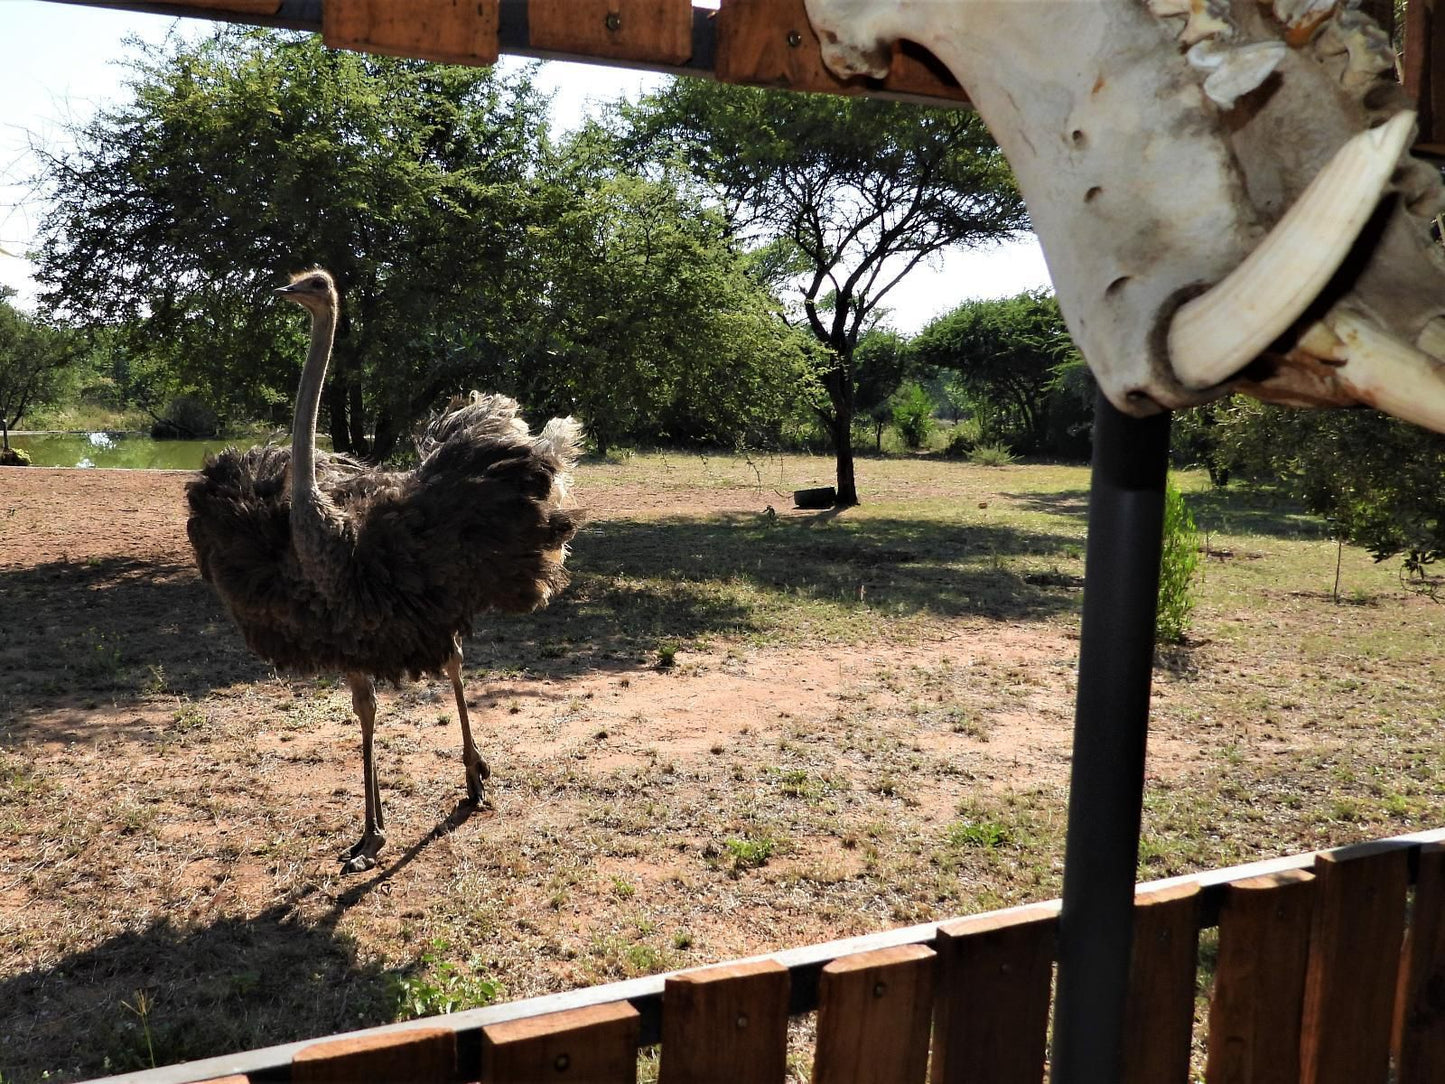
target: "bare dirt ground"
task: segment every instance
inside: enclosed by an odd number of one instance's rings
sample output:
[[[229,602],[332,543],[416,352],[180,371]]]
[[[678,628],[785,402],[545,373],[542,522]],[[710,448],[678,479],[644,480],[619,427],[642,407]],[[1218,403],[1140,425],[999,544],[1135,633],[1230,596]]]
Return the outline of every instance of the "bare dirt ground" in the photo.
[[[5,1081],[90,1075],[357,1027],[479,1000],[495,982],[502,997],[516,998],[1057,894],[1060,799],[1067,772],[1077,638],[1067,598],[1052,621],[962,615],[926,621],[894,641],[710,636],[682,642],[670,667],[620,633],[607,651],[590,605],[625,583],[586,575],[588,535],[578,540],[579,585],[541,618],[486,623],[468,649],[467,692],[480,744],[493,769],[491,810],[467,807],[450,690],[436,681],[381,694],[378,760],[389,842],[377,871],[341,878],[335,858],[361,831],[359,741],[343,683],[279,676],[252,657],[192,564],[184,530],[183,473],[25,469],[0,475],[0,599],[8,628],[0,652],[0,1069]],[[760,515],[765,501],[747,488],[614,485],[586,496],[597,541],[610,526],[674,513]],[[1160,682],[1161,724],[1150,740],[1150,776],[1166,785],[1210,768],[1222,737],[1214,722],[1169,708],[1193,678],[1186,672]],[[1296,748],[1315,740],[1285,715],[1262,721],[1268,749]]]

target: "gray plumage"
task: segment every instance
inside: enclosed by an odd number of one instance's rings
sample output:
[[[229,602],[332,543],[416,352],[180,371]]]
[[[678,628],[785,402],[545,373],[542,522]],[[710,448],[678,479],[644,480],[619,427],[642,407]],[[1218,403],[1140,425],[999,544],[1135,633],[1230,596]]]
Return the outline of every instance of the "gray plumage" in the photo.
[[[563,562],[579,516],[562,506],[582,436],[573,419],[552,419],[539,436],[531,434],[511,398],[474,392],[433,415],[418,439],[419,466],[409,471],[382,471],[314,448],[316,411],[335,324],[337,298],[330,277],[319,271],[302,274],[279,293],[312,311],[312,346],[299,390],[292,449],[268,446],[210,456],[199,477],[188,485],[188,533],[202,574],[226,603],[253,652],[283,669],[303,673],[346,672],[362,727],[368,829],[360,842],[341,857],[349,870],[370,868],[382,843],[382,815],[371,754],[375,707],[374,681],[443,673],[452,679],[462,730],[469,796],[479,803],[488,769],[472,743],[460,677],[460,639],[484,611],[527,612],[542,605],[568,582]]]

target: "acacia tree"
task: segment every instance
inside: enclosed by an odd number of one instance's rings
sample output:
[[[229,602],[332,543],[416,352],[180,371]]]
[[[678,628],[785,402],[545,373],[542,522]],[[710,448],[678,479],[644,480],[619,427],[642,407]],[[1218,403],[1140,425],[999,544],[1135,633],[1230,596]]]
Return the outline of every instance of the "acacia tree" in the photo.
[[[826,394],[815,407],[835,446],[839,504],[858,503],[850,433],[856,409],[855,348],[888,294],[919,263],[948,247],[981,245],[1013,235],[1027,225],[1024,209],[1001,153],[974,112],[961,110],[937,110],[873,99],[791,94],[681,78],[621,111],[616,136],[637,162],[685,162],[699,188],[727,218],[734,237],[754,253],[757,267],[777,285],[788,284],[795,318],[824,346],[827,358],[820,375]]]
[[[76,148],[45,157],[51,209],[42,222],[37,260],[42,302],[80,322],[127,328],[131,352],[151,354],[222,413],[255,415],[290,400],[303,329],[268,297],[283,273],[321,263],[334,273],[346,299],[324,400],[335,447],[383,457],[436,399],[511,355],[534,221],[529,171],[545,133],[545,103],[526,77],[325,50],[315,38],[225,29],[199,43],[146,48],[133,63],[132,98],[73,132]]]

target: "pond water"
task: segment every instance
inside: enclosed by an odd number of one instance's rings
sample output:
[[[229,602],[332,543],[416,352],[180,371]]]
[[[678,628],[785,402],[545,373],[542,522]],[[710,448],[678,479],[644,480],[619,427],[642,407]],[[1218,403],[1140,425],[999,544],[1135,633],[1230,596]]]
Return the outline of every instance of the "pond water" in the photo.
[[[34,466],[196,470],[202,465],[205,454],[218,451],[231,444],[246,447],[261,441],[254,437],[205,440],[155,440],[142,433],[75,433],[11,434],[11,446],[28,452]]]

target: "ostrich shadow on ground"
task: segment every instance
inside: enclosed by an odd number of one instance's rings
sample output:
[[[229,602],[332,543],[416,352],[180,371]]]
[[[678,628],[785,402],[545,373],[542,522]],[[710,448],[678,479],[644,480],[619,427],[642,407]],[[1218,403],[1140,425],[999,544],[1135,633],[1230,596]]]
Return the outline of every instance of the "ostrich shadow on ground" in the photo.
[[[314,884],[296,898],[249,917],[231,915],[202,921],[164,917],[0,982],[0,1078],[7,1082],[65,1081],[207,1058],[385,1024],[409,1005],[408,980],[426,968],[425,957],[396,968],[360,957],[355,939],[337,928],[342,916],[468,818],[470,806],[463,803],[401,856],[332,898],[318,918],[302,918],[301,899],[320,891]]]
[[[845,516],[779,517],[733,514],[656,520],[607,520],[590,525],[573,545],[573,585],[544,610],[528,615],[481,614],[465,651],[468,670],[551,679],[596,669],[626,671],[655,664],[661,647],[719,636],[752,636],[778,630],[800,606],[825,609],[833,620],[866,622],[878,616],[1046,620],[1078,606],[1077,537],[990,524]],[[0,609],[32,615],[0,645],[0,669],[8,685],[0,703],[0,746],[35,737],[51,740],[95,739],[106,726],[131,734],[155,728],[118,711],[90,714],[93,709],[201,699],[214,690],[273,679],[276,671],[250,653],[217,597],[190,567],[117,557],[45,564],[0,572]]]

